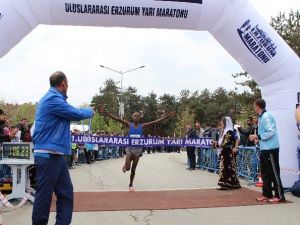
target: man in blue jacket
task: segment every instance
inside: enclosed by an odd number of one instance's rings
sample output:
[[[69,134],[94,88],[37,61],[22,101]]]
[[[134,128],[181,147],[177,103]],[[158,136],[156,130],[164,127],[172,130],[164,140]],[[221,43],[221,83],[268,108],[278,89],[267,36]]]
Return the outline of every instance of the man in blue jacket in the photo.
[[[34,153],[34,157],[36,168],[36,176],[37,188],[33,207],[32,220],[33,225],[48,225],[49,215],[53,192],[57,197],[57,206],[56,225],[68,225],[71,223],[73,208],[73,187],[69,173],[67,164],[62,155],[71,153],[70,121],[78,121],[84,119],[91,118],[94,114],[93,109],[77,109],[66,102],[67,97],[68,83],[66,75],[59,71],[54,73],[50,77],[50,88],[46,94],[40,100],[36,111],[33,135]]]
[[[261,174],[263,182],[262,192],[262,196],[256,199],[258,201],[267,201],[271,203],[277,203],[285,200],[284,193],[280,176],[279,157],[279,141],[277,133],[276,123],[274,117],[270,113],[266,111],[266,102],[262,99],[257,99],[254,104],[255,111],[258,115],[258,135],[253,134],[249,136],[250,141],[258,141],[260,146],[260,166]],[[272,184],[275,191],[274,196],[272,193]]]

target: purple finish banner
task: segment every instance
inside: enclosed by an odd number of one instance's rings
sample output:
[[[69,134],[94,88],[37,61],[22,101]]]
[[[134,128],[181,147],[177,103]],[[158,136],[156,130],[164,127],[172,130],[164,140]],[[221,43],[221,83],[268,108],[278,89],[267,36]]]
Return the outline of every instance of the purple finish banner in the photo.
[[[208,148],[212,147],[212,138],[199,138],[195,139],[177,138],[154,138],[150,137],[144,138],[135,138],[116,136],[92,136],[76,135],[72,135],[72,140],[71,138],[72,143],[83,144],[89,143],[90,144],[106,145],[115,146],[133,146],[140,147],[163,146],[170,146],[175,147],[173,146],[185,147],[194,146]]]

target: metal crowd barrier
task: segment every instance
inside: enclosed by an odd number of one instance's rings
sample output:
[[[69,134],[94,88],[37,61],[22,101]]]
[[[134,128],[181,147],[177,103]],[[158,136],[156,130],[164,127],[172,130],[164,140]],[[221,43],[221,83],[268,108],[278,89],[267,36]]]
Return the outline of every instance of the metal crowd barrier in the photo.
[[[240,146],[236,158],[238,175],[247,179],[252,182],[255,182],[257,179],[257,174],[259,170],[259,150],[255,147],[246,147]],[[197,167],[201,169],[205,169],[209,171],[210,172],[218,173],[219,171],[219,164],[220,162],[219,157],[217,153],[217,150],[213,148],[197,148],[197,154],[198,158],[197,163]]]
[[[9,166],[2,164],[0,166],[0,181],[2,177],[3,178],[6,178],[11,176],[11,170]]]
[[[237,165],[238,175],[242,177],[246,178],[254,183],[257,179],[257,175],[259,171],[259,151],[260,150],[255,147],[246,147],[241,146],[239,149],[237,156]]]
[[[99,159],[104,160],[106,160],[112,158],[117,158],[122,157],[122,155],[124,154],[120,153],[119,148],[121,147],[115,146],[105,146],[107,147],[101,146],[103,147],[99,147]]]
[[[219,157],[217,154],[217,150],[212,148],[197,148],[198,152],[198,154],[197,154],[200,158],[198,161],[199,165],[197,167],[208,170],[210,172],[218,173],[219,171]],[[200,154],[199,152],[200,150]]]
[[[1,183],[3,178],[7,178],[11,176],[11,168],[8,166],[4,164],[0,164],[0,185]],[[0,159],[2,159],[2,150],[0,147]]]

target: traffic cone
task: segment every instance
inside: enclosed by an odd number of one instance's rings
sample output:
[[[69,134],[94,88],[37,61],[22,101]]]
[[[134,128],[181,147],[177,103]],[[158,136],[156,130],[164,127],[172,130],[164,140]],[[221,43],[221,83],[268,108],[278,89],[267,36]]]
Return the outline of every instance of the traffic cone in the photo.
[[[256,187],[262,187],[263,185],[263,181],[260,173],[258,176],[258,180],[255,184]],[[0,225],[1,225],[1,224],[0,223]]]

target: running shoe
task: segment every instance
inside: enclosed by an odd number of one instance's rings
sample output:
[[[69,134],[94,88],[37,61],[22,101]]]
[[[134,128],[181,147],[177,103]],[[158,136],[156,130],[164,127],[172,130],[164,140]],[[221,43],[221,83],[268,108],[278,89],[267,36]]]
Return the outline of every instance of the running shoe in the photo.
[[[267,201],[271,203],[278,203],[286,201],[284,200],[286,199],[282,199],[275,197],[272,198]]]
[[[134,188],[131,186],[129,186],[129,190],[130,192],[134,192]]]
[[[226,190],[224,191],[228,190],[231,190],[231,188],[227,187],[220,187],[216,189],[219,190],[224,190],[222,191]]]
[[[268,202],[270,199],[264,196],[262,196],[257,198],[256,197],[256,201],[263,202]]]

